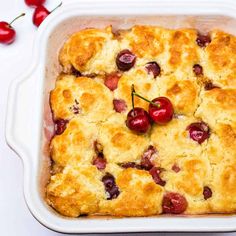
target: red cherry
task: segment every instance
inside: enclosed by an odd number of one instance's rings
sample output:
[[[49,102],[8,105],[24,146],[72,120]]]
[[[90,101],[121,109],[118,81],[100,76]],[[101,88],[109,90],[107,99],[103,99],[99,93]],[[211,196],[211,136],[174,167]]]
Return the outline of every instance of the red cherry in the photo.
[[[26,5],[30,6],[31,7],[36,7],[44,4],[46,0],[25,0]]]
[[[39,27],[40,25],[45,19],[48,15],[54,11],[63,4],[61,2],[56,8],[51,11],[51,12],[47,10],[44,6],[40,5],[35,8],[33,16],[33,22],[35,26]]]
[[[160,176],[161,172],[161,168],[157,167],[152,167],[149,171],[149,172],[152,176],[153,179],[155,183],[161,185],[161,186],[165,186],[166,182],[167,181],[162,180],[162,178]]]
[[[196,76],[200,76],[203,75],[203,69],[201,65],[197,64],[196,63],[193,67],[193,72],[194,72]]]
[[[13,43],[16,37],[16,32],[12,26],[11,26],[14,21],[21,17],[25,15],[25,13],[24,13],[22,14],[14,19],[14,20],[10,22],[12,23],[3,22],[5,21],[0,22],[0,43],[5,44],[9,44]]]
[[[143,133],[147,132],[150,126],[150,119],[148,114],[144,109],[139,107],[135,107],[134,109],[131,109],[127,115],[127,117],[126,124],[128,128],[134,131],[138,132]]]
[[[161,71],[160,66],[154,61],[152,62],[147,63],[145,67],[149,75],[150,73],[153,74],[154,78],[155,78],[160,75]]]
[[[104,83],[106,86],[107,87],[112,91],[113,91],[117,88],[119,80],[121,76],[122,75],[118,72],[113,72],[111,73],[106,75],[106,77]]]
[[[204,198],[206,201],[207,199],[212,197],[212,191],[208,186],[204,186],[203,192]]]
[[[123,71],[127,71],[133,67],[135,63],[136,59],[136,57],[130,50],[126,49],[123,50],[119,53],[118,54],[116,58],[116,63],[119,70]]]
[[[68,120],[60,119],[59,119],[54,122],[55,124],[55,134],[58,135],[62,134],[66,128],[66,126],[68,122]]]
[[[156,148],[154,146],[150,145],[149,146],[144,152],[141,158],[141,165],[143,169],[150,170],[153,166],[152,160],[155,155],[157,152]]]
[[[102,156],[104,155],[99,155],[93,160],[92,164],[96,166],[98,170],[102,170],[106,168],[106,159]]]
[[[177,193],[172,192],[168,192],[170,193],[165,194],[162,203],[162,208],[164,213],[179,214],[183,213],[187,208],[188,204],[186,199],[184,196]]]
[[[187,129],[189,132],[190,138],[199,143],[200,144],[204,142],[205,140],[209,138],[210,134],[210,130],[208,126],[205,122],[197,122],[190,124],[187,128]]]
[[[171,120],[173,116],[174,110],[172,104],[168,98],[164,97],[158,97],[151,101],[159,106],[155,106],[154,104],[150,103],[149,106],[149,114],[153,121],[158,124],[165,124]]]
[[[206,47],[211,41],[211,39],[209,35],[206,35],[198,34],[198,36],[196,40],[196,42],[198,45],[198,46],[202,47]]]
[[[175,164],[172,166],[172,170],[177,173],[181,170],[179,166],[176,164]]]
[[[119,196],[120,192],[118,186],[116,184],[114,176],[109,173],[106,173],[104,177],[103,175],[102,181],[104,185],[105,189],[106,193],[107,191],[108,196],[107,200],[111,200],[117,198]]]

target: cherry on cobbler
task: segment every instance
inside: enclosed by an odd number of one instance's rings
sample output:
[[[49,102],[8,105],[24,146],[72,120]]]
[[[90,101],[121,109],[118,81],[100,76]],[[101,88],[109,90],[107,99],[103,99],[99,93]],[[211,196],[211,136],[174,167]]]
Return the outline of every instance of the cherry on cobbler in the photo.
[[[152,62],[147,63],[145,67],[148,73],[149,74],[153,74],[154,78],[155,78],[160,75],[161,70],[159,65],[154,61]]]
[[[172,118],[174,113],[174,110],[172,104],[168,98],[164,97],[158,97],[151,101],[157,105],[155,105],[150,103],[149,106],[149,114],[153,121],[158,124],[165,124],[169,122]]]
[[[161,185],[161,186],[165,186],[166,182],[167,181],[162,180],[162,178],[160,176],[161,172],[161,168],[159,167],[152,167],[149,171],[149,172],[152,176],[153,179],[155,183]]]
[[[162,207],[163,213],[176,214],[180,214],[184,212],[187,208],[188,204],[186,198],[182,195],[178,193],[170,192],[164,195],[162,203]]]
[[[200,144],[204,142],[205,140],[209,138],[210,134],[210,130],[208,126],[205,122],[197,122],[190,124],[187,128],[188,132],[189,130],[189,135],[191,139],[199,143]]]
[[[119,70],[123,71],[127,71],[131,69],[134,65],[136,60],[136,57],[130,50],[126,49],[125,49],[118,53],[118,54],[116,58],[116,64]]]
[[[196,41],[196,42],[198,45],[198,46],[202,47],[206,47],[211,41],[211,39],[209,35],[206,35],[198,34]]]
[[[55,127],[55,134],[58,135],[62,134],[66,128],[66,126],[68,122],[68,120],[61,119],[57,119],[59,120],[54,121]]]
[[[135,107],[134,109],[131,109],[127,115],[127,117],[126,124],[129,129],[138,132],[143,133],[147,132],[150,127],[150,119],[148,114],[144,109],[139,107]]]
[[[115,182],[115,180],[114,176],[109,173],[108,174],[107,172],[105,176],[103,176],[102,181],[104,185],[106,191],[109,195],[109,198],[108,196],[107,200],[111,200],[117,198],[119,196],[120,192]]]

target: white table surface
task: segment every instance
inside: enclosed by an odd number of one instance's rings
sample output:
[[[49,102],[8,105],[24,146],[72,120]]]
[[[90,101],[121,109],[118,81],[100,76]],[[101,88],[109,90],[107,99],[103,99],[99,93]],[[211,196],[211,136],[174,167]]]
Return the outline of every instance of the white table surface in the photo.
[[[23,170],[21,160],[17,156],[6,144],[4,135],[5,123],[5,114],[7,103],[7,97],[8,87],[11,81],[25,71],[33,58],[31,57],[33,41],[38,30],[31,23],[32,11],[33,10],[24,5],[24,0],[0,0],[0,20],[11,21],[14,17],[23,12],[28,13],[25,17],[14,23],[14,25],[18,33],[16,42],[9,46],[0,45],[0,111],[0,195],[0,235],[5,236],[50,236],[63,235],[61,234],[47,229],[35,220],[28,210],[24,200],[23,191]],[[46,6],[51,9],[60,2],[58,0],[47,0]],[[236,233],[208,233],[209,236],[216,235],[220,236],[227,235],[236,235]],[[190,233],[186,234],[179,233],[174,235],[203,235]],[[170,235],[169,233],[163,233],[161,235]],[[133,235],[145,235],[143,234],[130,234]],[[68,3],[70,1],[68,0],[62,2]],[[154,233],[146,235],[155,235]]]

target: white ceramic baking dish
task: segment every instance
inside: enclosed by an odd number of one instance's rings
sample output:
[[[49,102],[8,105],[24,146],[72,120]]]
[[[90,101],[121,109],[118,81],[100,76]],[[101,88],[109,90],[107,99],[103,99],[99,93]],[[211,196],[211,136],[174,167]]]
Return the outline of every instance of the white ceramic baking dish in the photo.
[[[51,130],[50,111],[48,101],[49,92],[53,87],[59,68],[57,57],[58,50],[69,34],[85,27],[101,27],[111,24],[116,28],[127,28],[135,24],[153,24],[171,28],[188,27],[193,27],[203,31],[207,31],[213,28],[219,28],[232,33],[236,33],[236,2],[228,0],[218,0],[210,1],[200,0],[196,1],[186,0],[167,1],[159,0],[112,0],[78,0],[74,2],[69,1],[60,9],[50,15],[40,27],[35,43],[32,64],[27,72],[12,83],[9,92],[8,107],[6,123],[6,138],[9,145],[23,160],[24,168],[24,194],[28,206],[35,218],[48,228],[61,232],[74,233],[128,232],[169,231],[236,231],[236,215],[213,215],[188,217],[178,216],[169,217],[165,216],[132,218],[108,218],[101,217],[72,219],[63,217],[54,212],[43,200],[43,187],[48,177],[48,166],[49,160],[46,146]]]

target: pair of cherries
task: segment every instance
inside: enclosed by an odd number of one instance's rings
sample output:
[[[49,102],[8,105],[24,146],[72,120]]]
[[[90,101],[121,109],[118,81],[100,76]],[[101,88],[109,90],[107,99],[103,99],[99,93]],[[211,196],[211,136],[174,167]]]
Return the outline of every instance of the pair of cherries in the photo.
[[[174,112],[173,106],[171,102],[168,98],[164,97],[160,97],[156,98],[151,101],[145,98],[139,94],[135,92],[134,85],[132,85],[131,93],[132,101],[132,105],[133,109],[131,109],[127,115],[127,117],[126,124],[128,128],[132,130],[141,133],[143,133],[147,132],[151,125],[152,121],[153,121],[158,124],[164,124],[168,123],[172,119]],[[149,108],[148,112],[142,108],[140,107],[134,107],[134,96],[136,96],[144,100],[149,103]]]
[[[147,99],[136,93],[134,89],[134,85],[132,85],[132,91],[131,93],[133,110],[132,108],[127,115],[126,126],[131,130],[140,133],[146,133],[149,129],[153,121],[158,124],[161,125],[165,124],[172,120],[174,112],[173,106],[171,102],[168,98],[164,97],[160,97],[156,98],[151,101]],[[189,133],[189,137],[200,144],[210,137],[210,131],[209,127],[205,122],[201,121],[202,122],[195,122],[190,124],[187,128]],[[149,102],[149,108],[148,112],[140,107],[134,107],[134,96],[136,96],[148,102]]]
[[[44,4],[46,0],[25,0],[25,2],[28,6],[35,7],[35,9],[33,15],[33,22],[35,26],[39,27],[40,25],[45,19],[48,15],[54,11],[63,4],[61,3],[55,8],[51,11],[50,11],[42,5]]]
[[[51,12],[46,9],[43,5],[44,4],[46,0],[25,0],[25,2],[28,6],[33,7],[35,8],[33,16],[33,21],[34,25],[38,27],[44,20],[48,15],[62,5],[62,3],[60,4],[53,10]],[[12,21],[10,23],[3,21],[0,22],[0,43],[5,44],[10,44],[14,42],[16,37],[16,32],[14,28],[12,26],[13,22],[14,22],[19,18],[25,15],[25,13],[22,13],[22,14],[18,16]]]

